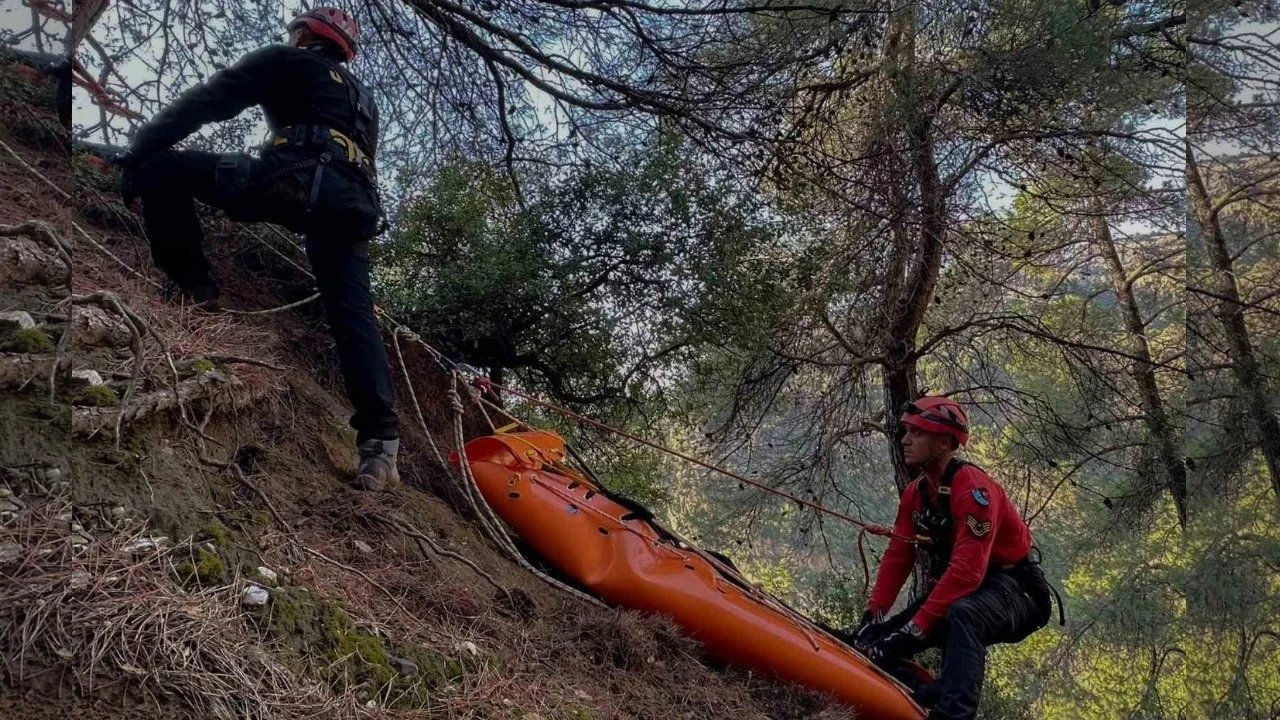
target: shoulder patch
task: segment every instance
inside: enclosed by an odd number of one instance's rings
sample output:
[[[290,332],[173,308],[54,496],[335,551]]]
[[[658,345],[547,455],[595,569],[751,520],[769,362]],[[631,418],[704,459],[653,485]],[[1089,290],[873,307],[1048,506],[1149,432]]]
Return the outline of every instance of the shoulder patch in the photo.
[[[989,496],[988,491],[984,488],[974,488],[971,493],[973,498],[978,504],[985,507],[989,505]]]
[[[992,523],[989,521],[984,522],[979,520],[973,515],[967,515],[966,520],[966,525],[972,534],[976,537],[982,537],[986,535],[991,531]]]

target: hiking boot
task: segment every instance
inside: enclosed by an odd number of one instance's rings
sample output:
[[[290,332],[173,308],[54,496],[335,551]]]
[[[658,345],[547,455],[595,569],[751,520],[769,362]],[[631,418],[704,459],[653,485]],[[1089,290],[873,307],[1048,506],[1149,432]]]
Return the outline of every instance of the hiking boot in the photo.
[[[356,476],[352,482],[352,486],[360,490],[379,492],[398,484],[400,480],[396,464],[399,443],[399,439],[370,439],[358,445],[359,459]]]
[[[171,279],[165,282],[161,289],[162,298],[166,301],[175,304],[193,306],[198,309],[208,312],[215,312],[221,309],[219,302],[219,288],[215,285],[195,284],[184,287]]]

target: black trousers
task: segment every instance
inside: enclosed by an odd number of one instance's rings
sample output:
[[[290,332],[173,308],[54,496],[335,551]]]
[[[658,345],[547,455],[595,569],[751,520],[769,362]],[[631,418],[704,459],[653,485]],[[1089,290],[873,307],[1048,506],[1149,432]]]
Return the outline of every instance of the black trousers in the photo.
[[[346,391],[355,411],[351,421],[360,442],[370,439],[395,439],[399,434],[387,356],[372,304],[368,245],[379,220],[378,208],[372,193],[353,176],[327,167],[317,185],[314,162],[307,165],[308,155],[281,152],[258,158],[246,155],[223,155],[192,151],[166,151],[147,159],[134,170],[132,183],[142,201],[145,225],[154,263],[182,288],[217,287],[202,246],[203,238],[194,200],[224,209],[233,220],[276,222],[305,235],[305,246],[340,359]],[[313,210],[306,207],[308,199],[315,199]]]
[[[955,602],[949,607],[944,621],[927,637],[925,647],[942,647],[942,667],[935,682],[921,685],[898,659],[884,663],[883,668],[912,688],[919,704],[931,708],[928,720],[972,720],[976,715],[985,673],[987,647],[994,644],[1019,642],[1048,623],[1052,612],[1051,591],[1038,564],[1024,563],[1015,569],[993,571],[975,592]],[[925,601],[921,598],[883,623],[884,634],[906,625]]]

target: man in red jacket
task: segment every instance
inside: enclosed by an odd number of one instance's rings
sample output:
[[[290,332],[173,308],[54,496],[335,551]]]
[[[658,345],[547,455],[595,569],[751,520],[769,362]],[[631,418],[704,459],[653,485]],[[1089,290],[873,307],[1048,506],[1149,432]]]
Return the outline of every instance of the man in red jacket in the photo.
[[[921,705],[932,706],[928,720],[969,720],[975,717],[982,686],[987,645],[1018,642],[1047,624],[1052,610],[1049,587],[1037,562],[1030,561],[1031,533],[1002,487],[976,466],[953,458],[957,449],[968,442],[967,415],[959,405],[946,397],[925,397],[907,405],[900,421],[904,431],[901,442],[907,464],[922,473],[902,494],[894,530],[898,536],[919,538],[919,546],[893,538],[881,563],[866,614],[854,640],[875,663],[898,676],[903,661],[926,647],[943,647],[943,661],[938,680],[915,691]],[[895,616],[885,619],[916,562],[921,562],[925,581],[922,596]]]

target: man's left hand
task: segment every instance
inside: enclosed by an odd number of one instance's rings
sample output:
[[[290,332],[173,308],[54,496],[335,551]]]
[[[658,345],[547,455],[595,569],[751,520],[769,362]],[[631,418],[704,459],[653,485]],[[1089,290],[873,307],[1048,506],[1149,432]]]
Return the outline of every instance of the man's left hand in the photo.
[[[868,650],[868,655],[871,660],[876,663],[907,658],[913,655],[923,647],[924,641],[924,634],[919,627],[912,622],[908,622],[904,627],[891,633],[874,643]]]

